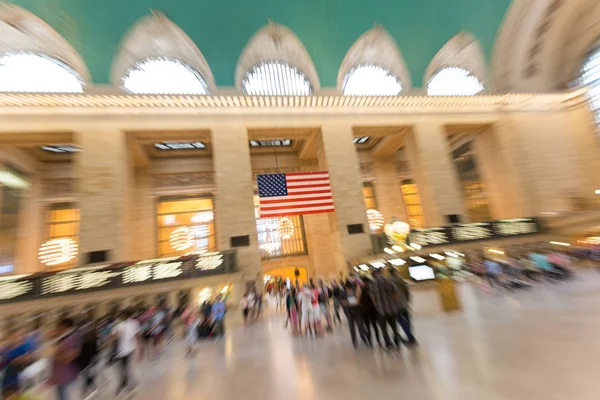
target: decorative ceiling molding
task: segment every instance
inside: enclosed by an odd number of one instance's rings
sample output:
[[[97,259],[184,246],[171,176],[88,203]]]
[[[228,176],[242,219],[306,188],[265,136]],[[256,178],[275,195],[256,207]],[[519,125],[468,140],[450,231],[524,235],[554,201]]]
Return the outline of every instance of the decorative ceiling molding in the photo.
[[[202,75],[212,93],[217,87],[211,70],[205,58],[196,45],[184,31],[162,13],[153,11],[151,15],[146,16],[137,21],[123,39],[113,62],[111,77],[112,84],[117,87],[121,87],[121,80],[130,68],[138,62],[145,59],[157,57],[175,59],[196,69]]]
[[[37,115],[104,115],[108,114],[121,115],[199,115],[203,114],[220,115],[230,118],[233,112],[237,115],[258,113],[262,115],[279,115],[295,114],[304,115],[308,112],[340,115],[344,113],[355,115],[358,110],[375,114],[379,112],[402,114],[436,112],[472,112],[476,110],[483,110],[489,112],[543,110],[553,110],[574,107],[586,103],[586,91],[581,89],[571,91],[548,94],[514,94],[441,97],[433,96],[238,96],[198,96],[140,95],[66,94],[36,94],[0,93],[0,115],[6,116]]]
[[[63,62],[76,71],[85,82],[90,82],[90,73],[82,58],[70,44],[48,24],[32,13],[18,6],[4,2],[0,2],[0,54],[11,52],[22,52],[41,53]]]
[[[402,86],[402,92],[406,93],[411,90],[412,84],[409,72],[401,52],[392,36],[386,30],[383,26],[378,25],[361,35],[350,48],[342,62],[338,75],[337,82],[337,88],[341,93],[344,80],[347,74],[356,66],[368,64],[380,66],[390,70],[401,82]]]
[[[540,2],[535,0],[513,0],[506,14],[503,22],[500,28],[493,52],[492,61],[493,81],[496,92],[506,93],[517,90],[519,56],[521,49],[525,49],[527,45],[526,42],[527,30],[531,23],[531,18],[540,8]]]
[[[235,77],[236,87],[241,91],[241,85],[246,73],[258,64],[268,61],[281,61],[291,65],[299,69],[309,80],[312,86],[313,92],[317,92],[320,88],[320,83],[316,69],[310,55],[295,33],[288,28],[275,22],[270,21],[267,25],[258,30],[249,41],[243,51],[240,57],[236,68]]]
[[[458,67],[468,71],[477,78],[488,89],[485,56],[482,47],[476,38],[471,34],[467,32],[461,32],[453,37],[439,50],[430,63],[424,75],[423,87],[427,88],[429,81],[436,73],[445,68],[450,67]]]
[[[581,66],[584,61],[586,56],[597,44],[600,39],[600,2],[593,0],[582,0],[581,7],[577,12],[573,13],[571,18],[565,26],[565,34],[561,35],[561,39],[559,44],[560,52],[558,53],[560,57],[557,61],[553,63],[553,76],[558,88],[567,88],[579,74]]]

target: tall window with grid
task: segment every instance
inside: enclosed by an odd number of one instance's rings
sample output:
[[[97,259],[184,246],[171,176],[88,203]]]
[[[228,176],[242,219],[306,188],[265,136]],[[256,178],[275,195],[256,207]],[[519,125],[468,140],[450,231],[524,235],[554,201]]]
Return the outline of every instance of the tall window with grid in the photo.
[[[256,194],[254,197],[255,213],[257,228],[259,248],[262,259],[278,258],[280,257],[306,255],[308,253],[306,244],[303,217],[300,215],[266,218],[260,218],[259,205],[259,198]]]
[[[76,204],[70,203],[59,203],[51,206],[47,213],[47,240],[60,239],[71,239],[78,244],[79,242],[80,220],[80,211]],[[53,267],[53,269],[63,269],[75,266],[78,259],[74,258],[73,260]]]
[[[453,157],[468,215],[471,222],[478,222],[489,221],[492,219],[489,201],[486,191],[485,183],[482,180],[478,170],[476,158],[470,142],[467,142],[451,152]]]
[[[372,209],[377,209],[377,203],[375,191],[373,184],[370,182],[364,182],[362,187],[364,203],[367,210]]]
[[[215,231],[214,210],[213,199],[209,196],[194,196],[192,197],[166,197],[160,198],[157,204],[157,231],[158,253],[159,257],[176,256],[192,253],[203,253],[217,250]]]
[[[420,197],[416,183],[411,179],[407,179],[402,181],[400,186],[407,214],[409,224],[411,228],[416,229],[424,227],[424,216]]]

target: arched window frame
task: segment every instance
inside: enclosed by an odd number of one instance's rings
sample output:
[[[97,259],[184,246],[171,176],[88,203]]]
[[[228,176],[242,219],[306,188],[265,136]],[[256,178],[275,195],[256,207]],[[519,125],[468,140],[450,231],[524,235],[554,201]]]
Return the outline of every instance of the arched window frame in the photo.
[[[172,94],[186,94],[207,95],[211,93],[208,84],[200,72],[190,65],[174,58],[164,57],[148,57],[137,62],[128,69],[121,79],[120,87],[128,92],[138,94],[163,94],[167,95]],[[153,90],[151,82],[147,90],[139,90],[133,91],[127,87],[127,79],[131,77],[131,73],[136,70],[142,70],[145,65],[154,61],[164,61],[172,63],[182,67],[181,72],[188,72],[191,74],[190,78],[194,77],[200,85],[200,90],[190,90],[192,85],[181,86],[181,90],[177,90],[174,85],[172,90],[165,89]],[[153,76],[149,76],[155,79],[160,77],[157,75]],[[173,79],[167,76],[166,79]],[[153,89],[157,89],[156,85]]]
[[[345,96],[399,96],[403,91],[403,85],[399,78],[388,68],[380,65],[372,64],[361,64],[350,69],[346,75],[342,84],[342,90]],[[362,69],[363,68],[375,68],[380,70],[385,75],[379,75],[377,83],[381,84],[380,88],[375,87],[374,82],[370,82],[371,91],[362,91],[362,93],[357,93],[356,88],[353,92],[349,93],[347,89],[350,80],[353,79],[353,74]],[[383,82],[387,78],[395,79],[396,88],[393,92],[389,92],[391,82]]]
[[[435,72],[427,83],[427,88],[426,88],[428,96],[469,96],[476,95],[482,92],[485,88],[483,84],[478,77],[468,70],[462,67],[456,66],[447,66]],[[467,93],[461,93],[460,90],[456,91],[451,91],[444,93],[432,93],[430,89],[432,84],[437,79],[441,79],[441,74],[449,70],[454,70],[466,73],[461,79],[460,85],[457,85],[463,88],[466,86],[466,79],[475,79],[479,85],[476,89],[471,92]]]
[[[284,96],[288,95],[299,96],[305,96],[312,95],[314,92],[310,79],[298,68],[284,61],[269,60],[257,64],[247,71],[240,84],[240,88],[244,94],[251,95],[267,95]],[[251,75],[257,72],[257,70],[270,67],[274,67],[269,69],[270,80],[264,80],[262,90],[258,91],[254,89],[249,88],[249,79]],[[294,76],[294,73],[303,78],[302,87],[298,87],[293,84],[293,80],[288,79]],[[288,75],[286,80],[286,76],[276,75],[280,73]]]

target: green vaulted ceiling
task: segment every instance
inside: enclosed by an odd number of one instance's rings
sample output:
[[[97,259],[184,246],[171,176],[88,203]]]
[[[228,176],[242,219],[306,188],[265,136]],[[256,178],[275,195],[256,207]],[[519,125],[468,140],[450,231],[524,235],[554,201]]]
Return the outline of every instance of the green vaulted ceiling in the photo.
[[[234,73],[238,58],[250,37],[270,19],[288,27],[296,33],[312,57],[323,87],[335,87],[339,68],[345,54],[357,38],[376,24],[382,24],[395,39],[405,59],[415,86],[421,86],[425,69],[438,50],[452,37],[461,31],[469,31],[479,40],[489,61],[497,32],[511,0],[228,0],[14,0],[10,1],[32,12],[48,23],[76,48],[85,60],[95,83],[108,83],[112,61],[122,37],[139,18],[149,14],[150,9],[160,10],[183,29],[197,45],[205,57],[219,86],[234,86]]]

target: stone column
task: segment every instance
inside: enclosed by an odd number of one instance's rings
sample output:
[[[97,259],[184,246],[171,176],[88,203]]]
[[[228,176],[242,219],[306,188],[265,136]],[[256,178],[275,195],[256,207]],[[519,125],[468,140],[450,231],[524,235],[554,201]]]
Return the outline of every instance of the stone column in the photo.
[[[519,175],[517,171],[518,156],[512,142],[514,141],[514,126],[511,120],[504,120],[476,135],[473,142],[477,165],[482,179],[485,184],[486,193],[490,202],[493,219],[505,219],[530,216],[525,206],[526,202],[526,196],[519,192]]]
[[[375,179],[374,186],[379,210],[383,215],[385,223],[390,222],[393,217],[402,221],[407,221],[408,219],[400,186],[400,181],[397,176],[396,169],[396,165],[393,157],[377,157],[374,161],[374,171]]]
[[[447,215],[458,214],[462,219],[466,215],[458,179],[453,161],[449,153],[444,127],[435,122],[423,121],[413,126],[411,131],[406,137],[406,147],[414,174],[414,178],[419,190],[425,219],[427,226],[441,226],[448,225]]]
[[[328,214],[329,218],[333,244],[332,249],[335,265],[329,272],[347,272],[348,262],[361,257],[367,256],[372,250],[370,235],[362,191],[362,183],[359,159],[352,141],[353,133],[351,125],[347,124],[331,124],[321,126],[322,144],[318,159],[320,169],[329,171],[335,209],[335,213]],[[349,234],[348,225],[362,225],[363,233]]]
[[[148,168],[137,168],[135,171],[134,194],[133,208],[131,215],[132,230],[133,236],[132,245],[133,249],[132,258],[136,260],[150,259],[157,256],[156,210],[156,205],[155,198],[151,190],[152,184],[152,177]]]
[[[250,236],[250,246],[236,247],[238,265],[246,280],[254,280],[261,271],[261,258],[259,250],[253,199],[254,191],[247,131],[243,125],[232,124],[220,126],[212,130],[212,144],[216,189],[216,231],[219,251],[231,249],[231,238],[238,236]]]
[[[23,198],[19,213],[18,232],[16,247],[16,261],[14,270],[15,274],[32,273],[39,272],[41,266],[38,257],[38,250],[42,243],[43,237],[41,236],[44,229],[44,205],[41,200],[43,189],[43,182],[38,172],[31,180],[31,188],[27,193],[27,197]]]
[[[123,261],[128,259],[130,250],[128,230],[130,222],[130,191],[132,170],[127,149],[125,133],[116,129],[99,127],[77,133],[77,142],[82,150],[75,155],[75,170],[77,179],[81,222],[80,223],[79,263],[84,264],[87,259],[88,252],[108,250],[108,261]]]

